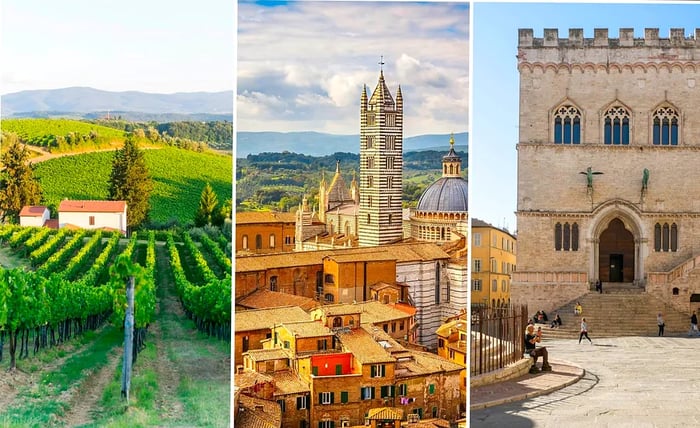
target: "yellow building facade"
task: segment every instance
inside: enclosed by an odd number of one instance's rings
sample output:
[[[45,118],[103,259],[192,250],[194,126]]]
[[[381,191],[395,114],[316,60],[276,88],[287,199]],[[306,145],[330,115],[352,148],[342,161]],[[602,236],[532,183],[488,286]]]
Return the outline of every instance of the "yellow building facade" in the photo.
[[[472,241],[471,252],[471,304],[479,304],[494,307],[504,306],[510,303],[511,285],[511,278],[516,266],[516,237],[507,231],[494,226],[478,219],[472,219],[471,236]]]

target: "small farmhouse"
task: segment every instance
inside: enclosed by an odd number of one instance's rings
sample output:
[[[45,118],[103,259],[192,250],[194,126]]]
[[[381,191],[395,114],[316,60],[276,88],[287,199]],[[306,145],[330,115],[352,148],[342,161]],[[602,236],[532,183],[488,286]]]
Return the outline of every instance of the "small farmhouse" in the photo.
[[[45,206],[24,206],[20,212],[19,216],[20,226],[32,226],[39,227],[44,226],[45,222],[50,218],[50,213],[49,209]]]
[[[127,205],[125,201],[80,200],[64,200],[59,204],[58,211],[58,218],[59,228],[67,227],[89,229],[97,229],[116,230],[125,234],[127,227]]]

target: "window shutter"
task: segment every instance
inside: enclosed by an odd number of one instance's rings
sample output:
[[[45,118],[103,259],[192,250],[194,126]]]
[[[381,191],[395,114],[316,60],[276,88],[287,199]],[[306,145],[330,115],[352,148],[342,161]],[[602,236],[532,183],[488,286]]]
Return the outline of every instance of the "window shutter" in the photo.
[[[374,399],[375,397],[375,387],[371,387],[370,392],[371,390],[371,398]]]
[[[330,402],[331,404],[334,403],[334,392],[331,392],[330,395]]]
[[[322,393],[319,393],[318,396],[318,403],[321,404],[322,402]]]

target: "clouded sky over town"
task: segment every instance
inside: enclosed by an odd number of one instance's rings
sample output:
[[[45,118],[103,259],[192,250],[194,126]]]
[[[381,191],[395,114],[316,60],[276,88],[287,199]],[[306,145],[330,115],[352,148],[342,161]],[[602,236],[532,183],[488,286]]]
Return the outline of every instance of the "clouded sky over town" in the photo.
[[[404,136],[434,133],[464,132],[468,128],[468,67],[469,9],[467,3],[357,2],[315,2],[243,2],[238,4],[237,99],[237,124],[240,131],[314,131],[341,134],[359,134],[359,102],[363,83],[368,85],[369,96],[378,82],[381,55],[386,82],[393,96],[400,84],[404,99]]]

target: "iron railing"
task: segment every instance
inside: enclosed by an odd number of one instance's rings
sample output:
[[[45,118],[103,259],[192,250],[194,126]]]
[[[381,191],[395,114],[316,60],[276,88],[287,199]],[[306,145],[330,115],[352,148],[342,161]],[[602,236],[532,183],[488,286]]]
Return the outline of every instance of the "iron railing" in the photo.
[[[470,348],[470,376],[480,375],[500,369],[523,358],[524,348],[524,331],[527,325],[528,318],[526,305],[498,307],[490,307],[482,305],[472,305]]]

